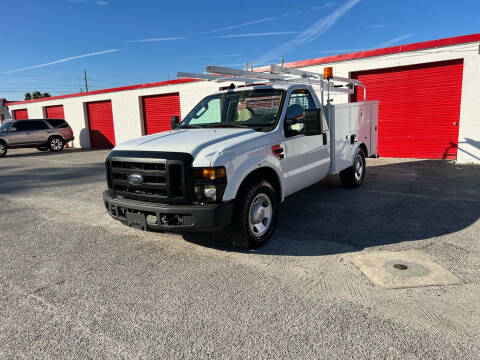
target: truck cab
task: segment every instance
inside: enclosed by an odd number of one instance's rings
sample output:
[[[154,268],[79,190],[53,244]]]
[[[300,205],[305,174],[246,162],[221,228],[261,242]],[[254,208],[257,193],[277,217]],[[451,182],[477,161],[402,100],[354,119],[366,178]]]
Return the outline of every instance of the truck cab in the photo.
[[[197,104],[183,120],[172,118],[172,130],[132,140],[117,146],[107,155],[106,166],[108,189],[103,196],[106,209],[113,218],[138,229],[176,232],[207,231],[223,232],[233,244],[246,248],[257,248],[265,244],[273,234],[278,216],[278,205],[288,196],[321,180],[330,173],[339,173],[345,186],[356,187],[362,184],[365,174],[365,157],[376,154],[370,151],[371,138],[372,120],[362,118],[375,104],[362,103],[361,118],[365,121],[352,119],[353,107],[349,108],[348,130],[346,136],[336,123],[345,120],[346,111],[337,113],[331,105],[324,106],[311,85],[285,82],[276,82],[271,84],[239,87],[232,85],[226,90],[207,96]],[[337,136],[342,144],[342,149],[336,149]],[[348,159],[336,159],[337,155]],[[352,125],[355,130],[351,135]]]

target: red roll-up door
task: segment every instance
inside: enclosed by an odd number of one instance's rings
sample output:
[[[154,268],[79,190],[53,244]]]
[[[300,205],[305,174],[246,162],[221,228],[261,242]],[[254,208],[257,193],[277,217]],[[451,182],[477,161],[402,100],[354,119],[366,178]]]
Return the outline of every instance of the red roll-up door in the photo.
[[[45,108],[46,117],[50,119],[64,119],[64,112],[63,105],[58,105],[54,106],[49,106]]]
[[[100,101],[94,102],[87,103],[87,107],[89,126],[91,146],[93,148],[110,148],[115,146],[115,138],[113,118],[111,101]]]
[[[180,111],[180,101],[178,93],[173,93],[169,94],[165,94],[143,97],[143,107],[144,113],[145,133],[148,135],[172,129],[170,121],[172,116],[181,116]]]
[[[18,110],[13,110],[14,119],[18,120],[22,120],[30,118],[28,116],[28,110],[26,109],[16,109]]]
[[[379,156],[390,157],[423,158],[430,159],[456,159],[457,153],[463,69],[463,59],[366,71],[353,73],[352,77],[358,79],[367,86],[367,100],[379,100],[378,147]],[[358,91],[353,96],[356,101],[363,101],[363,91]]]

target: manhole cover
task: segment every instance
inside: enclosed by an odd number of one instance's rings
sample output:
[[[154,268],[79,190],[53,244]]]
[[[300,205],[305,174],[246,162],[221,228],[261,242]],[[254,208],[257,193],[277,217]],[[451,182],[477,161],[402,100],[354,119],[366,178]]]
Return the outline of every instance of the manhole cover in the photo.
[[[408,269],[408,266],[403,264],[394,264],[393,267],[399,270],[404,270]]]

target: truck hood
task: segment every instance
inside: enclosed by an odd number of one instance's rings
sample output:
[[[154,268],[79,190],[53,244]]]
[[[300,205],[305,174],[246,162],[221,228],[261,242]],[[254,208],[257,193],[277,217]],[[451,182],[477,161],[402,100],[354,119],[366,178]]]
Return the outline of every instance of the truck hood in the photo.
[[[226,147],[234,146],[236,144],[260,137],[265,134],[252,129],[230,128],[213,128],[211,129],[184,129],[172,130],[142,137],[137,139],[131,140],[116,146],[114,150],[158,151],[161,152],[179,152],[188,153],[195,157],[202,151],[206,151],[205,155],[212,155],[222,150]]]

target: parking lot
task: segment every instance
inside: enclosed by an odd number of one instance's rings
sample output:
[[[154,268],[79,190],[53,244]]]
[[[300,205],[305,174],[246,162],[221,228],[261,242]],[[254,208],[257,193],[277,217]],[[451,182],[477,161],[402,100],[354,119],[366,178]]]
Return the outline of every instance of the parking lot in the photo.
[[[105,187],[104,162],[106,151],[83,151],[70,149],[60,153],[45,153],[34,150],[12,150],[0,163],[0,358],[291,358],[300,359],[391,358],[414,359],[441,358],[480,358],[480,167],[443,161],[369,159],[365,185],[355,190],[342,188],[336,178],[332,177],[288,198],[281,208],[279,224],[273,240],[257,251],[244,251],[232,247],[221,238],[205,235],[179,235],[143,232],[129,228],[111,219],[105,210],[101,195]],[[355,254],[417,250],[461,279],[460,285],[385,289],[374,284],[350,261]]]

